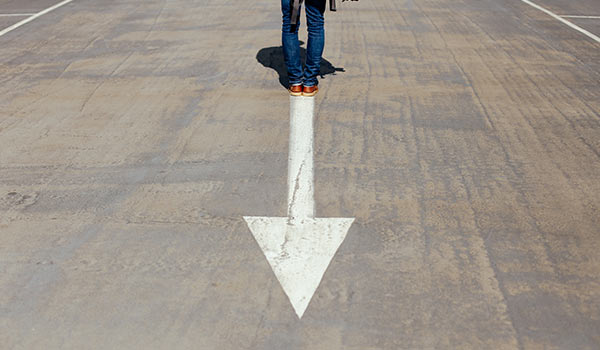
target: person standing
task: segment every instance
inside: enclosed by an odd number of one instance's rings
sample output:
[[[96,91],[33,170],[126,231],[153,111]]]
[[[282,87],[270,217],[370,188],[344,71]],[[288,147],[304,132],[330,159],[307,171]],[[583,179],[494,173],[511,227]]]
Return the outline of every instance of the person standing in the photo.
[[[325,38],[324,27],[324,15],[326,4],[326,0],[305,0],[305,7],[308,35],[308,39],[306,55],[306,62],[303,67],[300,55],[300,43],[298,37],[298,30],[301,22],[298,17],[293,25],[292,22],[292,0],[281,0],[281,5],[283,18],[282,31],[282,42],[285,64],[287,69],[289,80],[289,91],[292,96],[314,96],[318,91],[318,81],[317,77],[319,73]]]

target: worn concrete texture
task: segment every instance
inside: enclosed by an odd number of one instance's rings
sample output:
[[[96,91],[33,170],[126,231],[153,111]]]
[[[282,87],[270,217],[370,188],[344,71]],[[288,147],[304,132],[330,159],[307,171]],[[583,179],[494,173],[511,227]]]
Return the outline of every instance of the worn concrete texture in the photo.
[[[315,140],[316,210],[320,217],[357,217],[302,319],[298,319],[241,216],[285,216],[289,96],[285,92],[280,49],[280,13],[278,1],[77,0],[0,38],[0,344],[2,349],[311,349],[600,349],[600,44],[518,0],[365,0],[340,4],[339,13],[327,13],[324,74],[316,100]],[[599,1],[544,0],[540,4],[575,15],[600,15]],[[0,1],[0,13],[41,10],[59,1]],[[597,34],[598,21],[577,22]]]

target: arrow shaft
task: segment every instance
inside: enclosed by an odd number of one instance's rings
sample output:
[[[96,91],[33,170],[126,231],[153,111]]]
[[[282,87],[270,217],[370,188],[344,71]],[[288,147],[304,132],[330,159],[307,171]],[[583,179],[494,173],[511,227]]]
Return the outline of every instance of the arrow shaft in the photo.
[[[315,218],[314,184],[314,161],[313,156],[314,134],[313,130],[314,108],[314,98],[308,97],[298,97],[290,96],[290,132],[288,166],[288,218],[291,224],[307,218]]]

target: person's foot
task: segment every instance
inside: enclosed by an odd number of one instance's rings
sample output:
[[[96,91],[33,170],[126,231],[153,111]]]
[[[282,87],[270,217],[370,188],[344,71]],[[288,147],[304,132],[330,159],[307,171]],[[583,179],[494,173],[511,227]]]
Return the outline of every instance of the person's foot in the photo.
[[[303,90],[303,86],[301,84],[299,85],[290,85],[289,89],[290,95],[294,96],[298,96],[302,95]]]
[[[314,86],[304,86],[303,88],[302,95],[306,97],[311,97],[315,95],[318,91],[318,86],[316,85]]]

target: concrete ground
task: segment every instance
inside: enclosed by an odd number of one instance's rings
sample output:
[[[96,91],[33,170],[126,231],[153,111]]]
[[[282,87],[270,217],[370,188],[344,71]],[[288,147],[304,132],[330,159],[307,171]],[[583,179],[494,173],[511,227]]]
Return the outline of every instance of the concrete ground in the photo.
[[[303,318],[299,320],[242,216],[285,216],[289,107],[280,48],[279,1],[187,0],[75,0],[0,37],[0,344],[2,349],[351,349],[600,349],[600,42],[520,0],[367,0],[339,3],[339,13],[326,13],[326,45],[320,91],[316,98],[315,140],[316,208],[319,217],[353,217],[357,218],[330,265]],[[600,1],[538,0],[534,2],[560,16],[600,16]],[[0,0],[0,14],[37,13],[60,0]],[[565,18],[592,34],[600,35],[600,18]],[[0,30],[28,17],[0,16]]]

